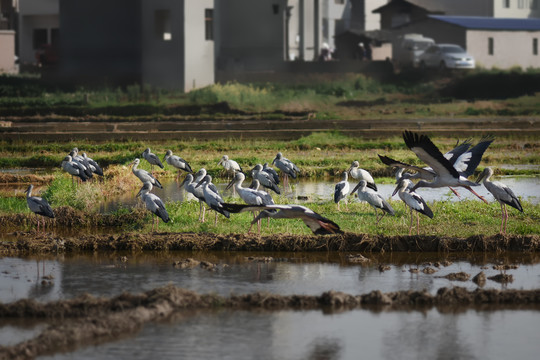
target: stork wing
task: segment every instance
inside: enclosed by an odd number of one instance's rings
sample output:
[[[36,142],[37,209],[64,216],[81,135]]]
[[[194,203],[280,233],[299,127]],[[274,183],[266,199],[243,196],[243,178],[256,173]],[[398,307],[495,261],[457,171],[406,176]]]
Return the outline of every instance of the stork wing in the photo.
[[[403,134],[404,141],[411,151],[412,151],[423,161],[428,165],[440,176],[447,174],[455,178],[459,178],[459,173],[443,155],[440,151],[426,135],[414,133],[406,130]]]
[[[461,144],[457,143],[455,148],[451,150],[444,154],[444,157],[449,160],[450,164],[454,164],[459,156],[460,156],[468,150],[472,144],[471,143],[471,139],[464,140]]]
[[[291,206],[287,205],[249,205],[241,204],[223,203],[222,205],[224,209],[232,213],[236,213],[248,211],[274,210],[291,209]]]
[[[482,139],[478,144],[473,147],[468,151],[457,158],[454,164],[454,166],[461,175],[465,177],[468,177],[473,174],[475,170],[478,166],[481,160],[484,153],[490,145],[495,139],[491,136],[487,136]]]
[[[410,170],[412,170],[430,177],[434,176],[435,174],[434,172],[429,170],[412,165],[407,164],[390,158],[386,156],[378,155],[381,161],[385,164],[391,166],[398,167]]]

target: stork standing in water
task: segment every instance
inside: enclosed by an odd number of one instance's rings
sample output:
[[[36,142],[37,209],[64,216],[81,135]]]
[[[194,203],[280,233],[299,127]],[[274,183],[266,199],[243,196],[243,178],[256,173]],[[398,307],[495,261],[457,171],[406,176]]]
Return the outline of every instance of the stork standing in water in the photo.
[[[347,171],[352,178],[358,181],[363,180],[365,180],[368,188],[373,189],[374,191],[378,190],[373,178],[370,173],[366,170],[359,167],[359,162],[357,161],[353,161],[350,167]]]
[[[152,185],[157,187],[159,188],[163,188],[160,182],[151,174],[145,170],[143,169],[138,169],[138,165],[140,164],[140,159],[136,158],[133,162],[128,165],[132,165],[132,171],[134,175],[138,177],[143,184],[147,182],[151,183]]]
[[[348,175],[347,171],[343,171],[341,179],[343,179],[335,185],[334,197],[334,201],[337,205],[338,212],[339,210],[340,212],[340,201],[344,198],[346,202],[347,201],[346,196],[348,195],[350,186],[348,180]]]
[[[275,181],[273,176],[269,173],[263,170],[263,166],[261,164],[257,164],[252,170],[252,177],[255,179],[259,180],[260,184],[264,187],[270,189],[280,195],[280,191],[278,186]]]
[[[506,233],[506,229],[508,216],[506,205],[512,206],[518,210],[518,211],[523,212],[522,206],[518,198],[510,188],[504,184],[498,181],[490,181],[489,179],[493,174],[493,170],[487,166],[482,172],[476,182],[480,182],[483,178],[483,183],[485,187],[494,197],[500,204],[501,208],[501,223],[500,232],[501,234]]]
[[[261,219],[270,217],[276,219],[288,219],[299,218],[310,228],[313,233],[318,235],[331,234],[338,234],[343,233],[338,225],[332,221],[324,217],[310,209],[304,206],[296,205],[245,205],[224,203],[223,206],[227,211],[237,213],[247,211],[262,211],[251,223],[248,233],[250,232],[253,225],[254,224]]]
[[[212,178],[210,175],[206,175],[205,177],[200,180],[196,186],[197,187],[203,186],[203,192],[205,201],[210,207],[210,208],[216,212],[215,222],[214,225],[217,225],[217,214],[218,212],[224,215],[225,217],[229,218],[230,216],[229,212],[223,208],[224,202],[220,194],[213,190],[212,183]]]
[[[160,160],[158,156],[151,152],[150,148],[146,148],[144,152],[142,153],[142,157],[148,161],[151,165],[151,173],[153,173],[153,168],[155,164],[157,166],[164,170],[164,166]]]
[[[413,191],[411,191],[411,181],[407,179],[401,179],[398,184],[392,195],[393,196],[397,193],[402,201],[410,208],[410,217],[409,236],[412,232],[413,222],[413,210],[417,211],[416,212],[417,218],[417,236],[419,233],[419,213],[423,214],[429,217],[429,218],[433,218],[433,214],[432,210],[428,207],[426,203],[422,197]]]
[[[489,145],[493,140],[492,138],[486,139],[478,144],[472,149],[459,156],[453,164],[440,151],[426,135],[422,135],[408,131],[404,131],[403,136],[406,145],[423,161],[431,167],[431,171],[399,162],[392,163],[393,166],[405,167],[409,169],[417,171],[432,177],[432,181],[421,180],[411,189],[414,191],[420,187],[441,188],[439,187],[464,187],[480,199],[487,203],[485,199],[474,191],[470,186],[479,186],[479,184],[468,180],[467,177],[473,173],[481,160],[483,154]]]
[[[178,169],[178,174],[175,180],[177,182],[179,178],[181,173],[181,170],[191,173],[193,172],[190,166],[187,162],[187,161],[180,157],[173,154],[171,150],[167,150],[163,161],[172,166]]]
[[[395,211],[386,200],[379,194],[371,190],[367,190],[367,184],[366,180],[360,180],[359,182],[351,192],[351,195],[358,190],[358,200],[365,201],[369,204],[375,209],[376,217],[376,226],[387,213],[394,217]],[[382,216],[379,218],[378,214],[377,209],[382,209]]]
[[[83,181],[87,181],[88,178],[83,168],[80,163],[76,162],[73,161],[71,156],[67,155],[62,162],[61,166],[63,170],[70,174],[72,177],[72,185],[73,183],[73,176],[77,176],[78,177]]]
[[[242,187],[242,183],[245,179],[245,175],[239,171],[228,185],[226,189],[228,189],[233,186],[235,186],[236,190],[240,197],[246,204],[251,205],[273,205],[274,202],[271,196],[266,192],[258,189],[258,185],[256,183],[257,189],[246,188]],[[260,219],[257,223],[258,229],[259,234],[261,230]],[[256,218],[255,211],[252,211],[254,219]],[[259,182],[255,178],[254,181]]]
[[[221,159],[218,163],[218,165],[222,165],[224,168],[227,174],[227,176],[233,175],[233,177],[236,172],[242,172],[242,169],[239,164],[235,161],[231,159],[229,159],[228,155],[223,155]]]
[[[278,152],[272,162],[272,165],[276,164],[274,165],[279,169],[280,169],[283,174],[283,183],[284,189],[290,186],[289,181],[289,177],[296,179],[297,175],[300,171],[298,167],[291,161],[283,156],[281,152]]]
[[[32,196],[33,185],[29,185],[29,186],[25,192],[27,194],[26,196],[27,204],[30,210],[37,215],[41,215],[41,216],[45,217],[54,218],[55,217],[54,213],[52,209],[46,200],[36,196]],[[37,216],[37,232],[39,232],[40,217]],[[43,220],[43,232],[45,228],[45,220]]]
[[[154,230],[154,225],[156,226],[156,230],[158,230],[159,222],[160,217],[166,224],[170,220],[168,214],[166,210],[163,201],[156,195],[149,192],[153,189],[153,185],[149,182],[145,182],[140,190],[136,196],[140,196],[144,203],[145,203],[146,209],[156,215],[155,221],[152,219],[152,233]]]

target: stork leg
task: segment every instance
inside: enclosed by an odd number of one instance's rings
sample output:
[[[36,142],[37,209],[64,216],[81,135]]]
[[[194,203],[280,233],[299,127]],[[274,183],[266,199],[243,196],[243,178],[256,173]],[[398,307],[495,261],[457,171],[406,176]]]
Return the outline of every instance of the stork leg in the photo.
[[[416,212],[417,222],[417,235],[419,235],[419,214],[420,213]]]
[[[376,212],[376,225],[380,224],[379,223],[386,214],[386,212],[382,211],[382,215],[379,219],[378,216],[377,209],[375,210]]]
[[[337,210],[340,211],[340,201],[338,201],[337,206]]]
[[[214,225],[217,226],[217,221],[218,213],[219,212],[215,211],[215,220]]]
[[[463,186],[487,204],[489,204],[487,200],[483,197],[477,193],[469,186]]]
[[[409,233],[409,237],[412,233],[413,219],[413,211],[411,207],[410,209],[410,220]]]
[[[458,198],[462,198],[461,197],[459,194],[454,188],[450,187],[449,188]]]

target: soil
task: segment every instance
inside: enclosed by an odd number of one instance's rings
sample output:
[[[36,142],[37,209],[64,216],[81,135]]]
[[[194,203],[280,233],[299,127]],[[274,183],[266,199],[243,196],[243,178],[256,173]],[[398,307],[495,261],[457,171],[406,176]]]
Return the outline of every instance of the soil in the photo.
[[[367,309],[377,311],[405,310],[404,309],[424,311],[434,307],[443,312],[452,312],[469,309],[540,309],[540,290],[491,290],[477,289],[472,292],[460,287],[440,288],[434,296],[426,291],[401,291],[385,293],[375,291],[361,295],[354,295],[331,291],[318,296],[298,295],[285,296],[265,293],[256,293],[224,297],[212,294],[204,295],[170,285],[140,294],[125,293],[110,299],[93,297],[89,295],[83,295],[74,299],[42,303],[26,299],[8,304],[0,304],[0,319],[27,319],[37,321],[47,321],[50,325],[37,337],[9,347],[0,347],[0,359],[32,359],[38,356],[73,350],[80,346],[102,343],[136,333],[145,323],[173,317],[178,314],[217,309],[240,310],[307,310],[320,309],[328,312],[356,309]]]
[[[146,233],[126,232],[114,234],[84,234],[71,236],[54,233],[39,233],[35,231],[23,232],[19,231],[4,235],[7,241],[0,242],[0,256],[14,256],[63,252],[92,251],[157,251],[180,250],[256,251],[286,251],[290,252],[307,251],[374,252],[440,252],[444,253],[457,252],[496,252],[505,251],[536,252],[540,251],[540,235],[477,235],[466,238],[458,238],[435,236],[386,236],[350,233],[322,236],[310,235],[277,234],[264,236],[253,234],[173,233],[160,232]],[[114,216],[115,221],[130,223],[134,216],[144,216],[143,214],[131,213],[122,217]],[[107,215],[97,215],[86,220],[92,224],[107,222]]]

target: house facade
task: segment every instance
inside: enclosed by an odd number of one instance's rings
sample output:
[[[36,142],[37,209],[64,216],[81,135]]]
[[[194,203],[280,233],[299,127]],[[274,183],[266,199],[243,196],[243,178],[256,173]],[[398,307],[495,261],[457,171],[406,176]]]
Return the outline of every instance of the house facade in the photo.
[[[179,89],[187,91],[214,83],[213,0],[184,1],[174,0],[116,0],[111,2],[104,0],[82,1],[60,0],[60,26],[62,33],[60,50],[61,61],[58,75],[66,79],[78,79],[85,82],[92,81],[106,82],[112,85],[140,83],[147,84],[162,88]]]
[[[19,61],[24,64],[25,63],[31,64],[36,62],[36,52],[46,44],[55,49],[59,44],[59,0],[18,0],[18,21],[17,31],[18,51]]]

